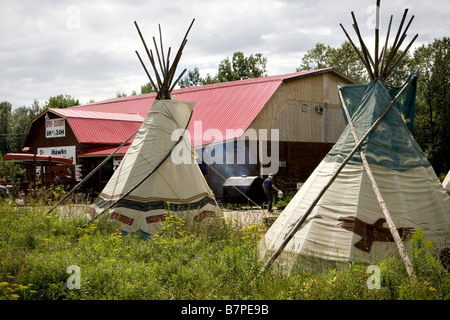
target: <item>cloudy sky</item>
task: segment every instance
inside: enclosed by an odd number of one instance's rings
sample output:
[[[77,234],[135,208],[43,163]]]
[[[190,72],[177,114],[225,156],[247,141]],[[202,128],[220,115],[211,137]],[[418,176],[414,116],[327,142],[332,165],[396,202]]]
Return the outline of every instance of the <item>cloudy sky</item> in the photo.
[[[140,85],[149,82],[134,52],[138,50],[145,59],[144,49],[133,22],[137,21],[148,45],[152,44],[152,36],[158,37],[158,23],[162,29],[164,47],[177,50],[192,19],[196,19],[188,38],[188,42],[182,57],[177,75],[185,68],[190,70],[197,66],[203,76],[207,73],[216,74],[219,62],[237,51],[242,51],[246,56],[260,52],[268,59],[268,75],[274,75],[295,72],[304,53],[318,42],[338,48],[346,39],[338,23],[343,24],[355,41],[350,11],[354,11],[366,42],[372,45],[375,0],[254,0],[131,0],[73,0],[69,1],[45,0],[0,0],[0,101],[9,101],[14,107],[30,106],[36,98],[42,105],[49,97],[61,94],[67,94],[79,99],[81,104],[113,98],[119,92],[130,94],[133,90],[140,91]],[[446,0],[383,0],[381,4],[381,31],[383,41],[390,15],[394,16],[392,29],[396,32],[405,8],[409,8],[408,17],[416,16],[408,32],[408,41],[418,32],[417,46],[445,36],[450,36],[450,1]]]

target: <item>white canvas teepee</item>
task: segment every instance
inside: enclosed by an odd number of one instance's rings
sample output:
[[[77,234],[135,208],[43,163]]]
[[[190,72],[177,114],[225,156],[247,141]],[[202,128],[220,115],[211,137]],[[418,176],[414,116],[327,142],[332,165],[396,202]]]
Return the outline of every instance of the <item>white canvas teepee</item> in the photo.
[[[195,159],[195,154],[189,154],[192,158],[190,162],[177,164],[172,161],[172,153],[175,145],[186,144],[189,150],[190,142],[184,134],[179,142],[174,140],[173,133],[187,128],[194,106],[194,102],[185,102],[170,100],[155,100],[150,110],[124,158],[95,202],[96,211],[100,211],[114,204],[113,214],[119,219],[122,230],[129,232],[141,231],[145,234],[151,234],[160,232],[160,221],[164,220],[168,211],[200,221],[206,218],[218,216],[220,212],[212,192],[208,186]]]
[[[426,157],[412,135],[417,75],[413,73],[402,88],[391,88],[384,83],[417,37],[416,35],[403,53],[396,57],[396,53],[405,37],[413,16],[402,33],[402,28],[408,10],[406,10],[389,54],[387,48],[392,16],[389,25],[385,45],[378,56],[378,44],[379,38],[378,21],[375,31],[375,60],[370,56],[360,34],[357,22],[353,13],[354,27],[362,48],[357,49],[342,25],[341,26],[368,72],[371,82],[367,85],[347,85],[339,88],[341,103],[348,124],[338,141],[273,224],[259,244],[261,255],[268,260],[263,268],[267,269],[277,259],[278,265],[290,267],[294,261],[301,260],[341,261],[376,262],[392,254],[399,254],[403,260],[409,275],[415,275],[405,248],[405,244],[414,231],[421,228],[427,240],[433,241],[437,250],[450,246],[450,198],[444,190]]]
[[[162,75],[160,76],[157,70],[153,53],[147,46],[140,30],[136,22],[134,22],[156,76],[157,82],[153,81],[138,52],[136,53],[152,85],[158,92],[151,108],[122,161],[94,204],[95,211],[100,214],[109,210],[118,220],[123,231],[131,233],[140,231],[145,237],[161,231],[160,221],[164,221],[168,212],[198,222],[213,219],[221,214],[212,192],[206,182],[196,161],[196,154],[192,151],[187,156],[189,161],[176,161],[172,160],[180,156],[177,147],[184,144],[183,150],[192,150],[190,141],[184,133],[187,129],[192,115],[195,102],[186,102],[171,100],[170,93],[186,70],[186,68],[172,85],[173,78],[184,47],[187,41],[187,36],[195,20],[191,24],[170,67],[170,50],[165,54],[162,44],[161,28],[159,28],[160,36],[160,46],[159,50],[154,39],[156,53]],[[172,157],[174,151],[179,154]]]

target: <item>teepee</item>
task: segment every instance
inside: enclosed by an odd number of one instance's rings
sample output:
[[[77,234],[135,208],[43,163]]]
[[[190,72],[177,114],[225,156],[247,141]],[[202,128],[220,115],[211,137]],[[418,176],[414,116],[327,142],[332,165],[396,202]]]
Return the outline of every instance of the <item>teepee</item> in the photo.
[[[175,58],[173,65],[169,69],[169,61],[170,49],[166,61],[161,41],[161,57],[154,38],[155,46],[163,77],[160,77],[156,69],[153,53],[146,45],[138,26],[135,21],[136,26],[156,75],[158,81],[154,82],[137,51],[136,53],[153,86],[157,89],[157,95],[150,110],[137,133],[122,161],[94,203],[95,210],[99,213],[110,210],[112,216],[117,218],[123,231],[130,233],[139,232],[145,236],[161,232],[160,222],[165,220],[167,212],[198,222],[211,219],[221,214],[212,192],[206,182],[196,161],[195,151],[183,157],[190,157],[189,161],[176,161],[177,151],[181,145],[185,144],[182,150],[191,150],[189,138],[184,134],[187,129],[194,109],[195,102],[187,102],[171,100],[170,93],[178,80],[172,85],[173,76],[183,48],[185,46],[187,33]]]
[[[378,57],[378,25],[376,31],[376,46],[375,61],[371,58],[362,39],[353,13],[354,27],[361,44],[361,51],[351,42],[368,71],[371,82],[366,85],[340,85],[338,92],[347,125],[338,141],[269,229],[259,244],[261,255],[267,260],[265,270],[277,260],[278,266],[290,268],[296,260],[344,262],[349,261],[375,263],[392,254],[401,256],[409,274],[414,275],[407,252],[408,238],[421,227],[427,240],[432,240],[438,250],[450,245],[450,198],[444,190],[426,157],[412,135],[417,77],[415,71],[401,88],[393,88],[386,85],[385,81],[394,70],[401,57],[394,60],[395,53],[406,36],[406,30],[412,22],[412,18],[400,38],[400,34],[406,15],[406,10],[389,56],[387,50],[389,31],[386,40],[386,44]],[[417,34],[409,45],[416,39]]]

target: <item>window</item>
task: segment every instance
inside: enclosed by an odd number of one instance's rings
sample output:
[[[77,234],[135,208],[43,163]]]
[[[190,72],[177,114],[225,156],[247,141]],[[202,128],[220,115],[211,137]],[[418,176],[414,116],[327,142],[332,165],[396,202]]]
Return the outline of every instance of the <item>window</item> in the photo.
[[[307,112],[307,105],[306,104],[302,104],[302,112]]]

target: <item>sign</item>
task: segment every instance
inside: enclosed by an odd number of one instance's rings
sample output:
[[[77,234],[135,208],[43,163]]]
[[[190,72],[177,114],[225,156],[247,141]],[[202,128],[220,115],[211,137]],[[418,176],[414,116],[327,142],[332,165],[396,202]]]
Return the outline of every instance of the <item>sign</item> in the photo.
[[[65,119],[63,118],[56,118],[54,119],[50,119],[45,121],[45,130],[46,138],[54,138],[65,137]]]
[[[122,161],[124,156],[114,156],[113,159],[113,165],[115,166],[119,166],[121,162]]]
[[[54,147],[38,148],[36,152],[40,155],[53,156],[57,156],[64,157],[72,159],[72,163],[76,165],[76,146],[62,146],[58,147]]]
[[[123,159],[123,156],[114,156],[113,159],[113,170],[116,170],[118,166],[119,166]]]
[[[82,170],[81,165],[75,165],[75,179],[77,182],[82,181]]]

